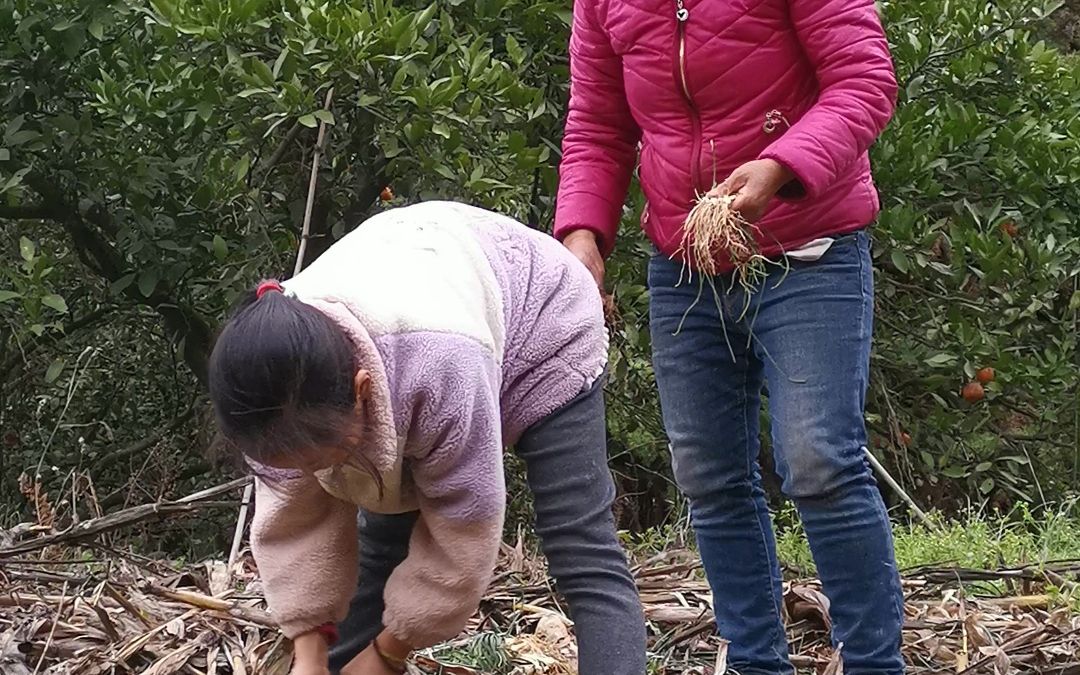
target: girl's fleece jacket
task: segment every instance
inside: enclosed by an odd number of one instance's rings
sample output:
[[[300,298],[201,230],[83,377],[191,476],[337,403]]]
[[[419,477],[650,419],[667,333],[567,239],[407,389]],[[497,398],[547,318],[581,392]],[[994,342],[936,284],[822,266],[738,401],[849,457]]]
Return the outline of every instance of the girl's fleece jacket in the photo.
[[[346,465],[310,475],[290,472],[257,482],[252,546],[273,615],[289,638],[345,617],[357,580],[357,506],[382,514],[419,510],[407,558],[393,573],[386,586],[384,624],[394,636],[417,648],[455,637],[476,608],[494,572],[506,501],[501,451],[529,427],[591,387],[606,367],[607,339],[599,293],[587,270],[554,239],[502,216],[456,203],[431,202],[383,212],[343,238],[300,274],[284,284],[287,291],[331,317],[354,340],[359,365],[372,373],[372,393],[361,451],[379,468],[384,487],[382,498],[374,480]]]

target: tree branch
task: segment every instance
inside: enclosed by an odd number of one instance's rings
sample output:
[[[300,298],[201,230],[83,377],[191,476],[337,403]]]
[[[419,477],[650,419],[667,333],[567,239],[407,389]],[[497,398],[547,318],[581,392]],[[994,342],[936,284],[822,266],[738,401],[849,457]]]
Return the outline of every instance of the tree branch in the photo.
[[[175,418],[166,426],[147,437],[121,448],[116,449],[100,457],[94,463],[97,471],[116,462],[149,449],[175,430],[193,416],[197,405],[193,403],[187,410]]]
[[[0,219],[15,220],[53,220],[57,219],[57,215],[54,210],[43,205],[30,205],[10,206],[0,205]]]
[[[139,505],[97,518],[76,523],[65,530],[16,544],[0,549],[0,559],[6,558],[39,550],[52,545],[76,543],[106,533],[152,519],[156,519],[170,514],[191,512],[214,503],[209,500],[247,485],[251,482],[251,477],[244,477],[193,494],[178,500]]]
[[[69,322],[65,324],[62,329],[65,336],[69,336],[79,331],[93,326],[116,310],[115,306],[107,305]],[[44,346],[44,341],[36,340],[29,344],[22,350],[17,350],[0,362],[0,381],[6,380],[11,371],[23,360]]]
[[[91,210],[88,214],[89,222],[62,192],[55,181],[50,181],[40,174],[30,173],[24,179],[25,183],[41,197],[43,202],[52,205],[53,219],[61,225],[68,234],[81,261],[97,275],[110,282],[116,282],[128,272],[128,265],[123,256],[95,227],[104,228],[110,225],[108,213],[100,209]],[[167,332],[173,340],[184,343],[184,360],[201,385],[206,385],[209,354],[213,336],[213,329],[210,323],[191,307],[165,291],[157,290],[148,297],[143,297],[136,287],[130,286],[123,292],[133,303],[150,307],[163,318]]]
[[[271,155],[263,162],[258,167],[256,171],[261,185],[263,184],[271,171],[281,160],[290,147],[295,141],[303,127],[297,122],[295,122]]]
[[[936,62],[958,55],[992,40],[1005,33],[1031,21],[1025,18],[1018,18],[1009,23],[971,41],[959,46],[937,52],[932,52],[915,68],[910,72],[899,87],[905,91],[913,80]],[[1029,12],[1032,7],[1027,7],[1024,12]]]

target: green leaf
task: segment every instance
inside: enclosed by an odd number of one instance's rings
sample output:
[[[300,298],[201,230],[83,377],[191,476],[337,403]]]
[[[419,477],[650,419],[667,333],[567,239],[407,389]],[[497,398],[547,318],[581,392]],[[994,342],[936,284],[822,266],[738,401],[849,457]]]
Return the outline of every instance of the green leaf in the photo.
[[[23,298],[22,294],[14,291],[6,290],[0,290],[0,303],[5,303],[15,299]]]
[[[219,235],[215,235],[213,239],[213,250],[215,257],[218,261],[223,261],[227,258],[228,252],[227,242]]]
[[[20,255],[24,261],[29,262],[34,259],[36,251],[36,245],[31,240],[24,236],[20,238]]]
[[[25,121],[25,116],[20,114],[12,118],[5,127],[5,139],[9,137],[20,129]]]
[[[68,313],[68,307],[65,300],[58,295],[53,294],[49,294],[42,297],[41,304],[60,313]]]
[[[66,363],[65,359],[61,358],[56,358],[48,368],[45,374],[45,382],[50,384],[56,381],[62,373]]]
[[[940,353],[926,359],[926,363],[931,366],[937,367],[949,365],[955,363],[956,359],[954,355],[944,353]]]
[[[318,126],[318,121],[314,114],[309,114],[301,116],[297,121],[302,125],[309,128],[314,128]]]
[[[275,61],[272,71],[272,74],[275,80],[280,76],[283,67],[290,53],[289,49],[285,48]]]
[[[0,187],[0,193],[3,193],[21,184],[22,178],[31,170],[27,167],[22,169],[15,171],[13,175],[6,180]]]
[[[951,466],[946,468],[942,472],[942,474],[949,478],[955,479],[966,478],[970,473],[962,467]]]
[[[414,27],[414,15],[406,15],[397,20],[391,28],[389,32],[389,36],[392,41],[396,42],[405,35],[410,28]],[[436,3],[432,3],[433,7]]]
[[[180,18],[175,5],[168,0],[151,0],[150,4],[159,15],[171,24],[176,22]]]
[[[988,477],[980,483],[979,489],[982,495],[989,495],[994,489],[996,484],[994,478]]]
[[[506,37],[506,47],[507,53],[516,65],[520,65],[524,62],[525,54],[523,49],[520,44],[514,36],[509,33]]]
[[[439,4],[436,2],[432,2],[427,8],[417,15],[415,25],[415,27],[418,33],[422,33],[432,21],[439,8]]]
[[[901,272],[907,274],[910,270],[910,264],[908,259],[904,253],[896,248],[891,251],[890,257],[892,264]]]
[[[201,101],[195,105],[195,110],[201,119],[205,122],[208,122],[213,112],[213,104],[208,101]]]
[[[119,294],[126,290],[134,281],[137,275],[133,274],[126,274],[118,279],[110,285],[111,292],[115,294]]]
[[[335,125],[335,119],[333,113],[328,110],[322,109],[317,111],[313,114],[318,120],[328,125]]]
[[[236,166],[234,170],[234,174],[237,181],[243,181],[247,176],[250,169],[251,157],[249,153],[245,153]]]
[[[143,297],[150,297],[156,288],[159,278],[159,274],[157,269],[151,267],[145,269],[139,274],[138,281],[138,288]]]
[[[265,64],[261,59],[254,59],[252,63],[254,75],[266,85],[269,86],[274,84],[275,80],[274,74],[270,67]]]
[[[924,76],[920,75],[911,79],[911,80],[906,89],[906,94],[909,99],[916,98],[921,93],[925,78]]]
[[[401,89],[408,75],[408,69],[403,66],[398,68],[391,82],[390,89],[396,92]]]
[[[30,130],[21,130],[9,135],[5,137],[5,144],[11,147],[16,147],[30,142],[40,138],[40,133]]]
[[[104,27],[96,18],[88,25],[88,32],[96,39],[100,41],[104,38]]]

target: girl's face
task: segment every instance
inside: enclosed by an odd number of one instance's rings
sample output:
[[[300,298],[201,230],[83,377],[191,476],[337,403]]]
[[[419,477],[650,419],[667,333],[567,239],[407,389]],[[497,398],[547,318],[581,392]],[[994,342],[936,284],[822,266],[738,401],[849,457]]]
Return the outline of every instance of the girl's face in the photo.
[[[285,456],[263,459],[263,463],[275,469],[298,470],[308,474],[348,463],[350,443],[344,442],[342,444],[328,447],[310,447],[291,452]],[[361,429],[366,426],[366,404],[371,394],[371,375],[366,369],[359,369],[354,376],[355,410],[357,426]]]

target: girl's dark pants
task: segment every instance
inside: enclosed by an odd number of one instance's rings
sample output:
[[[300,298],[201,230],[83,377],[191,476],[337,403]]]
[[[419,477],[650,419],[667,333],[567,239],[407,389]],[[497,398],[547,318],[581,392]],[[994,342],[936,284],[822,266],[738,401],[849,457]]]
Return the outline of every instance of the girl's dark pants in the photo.
[[[645,675],[645,627],[639,597],[618,539],[611,508],[615,494],[614,483],[607,463],[605,417],[602,382],[591,389],[527,430],[515,449],[526,465],[527,483],[534,497],[537,532],[557,588],[568,604],[579,647],[579,672],[583,675]],[[358,586],[347,618],[339,626],[340,640],[331,650],[330,667],[335,673],[363,650],[382,629],[383,591],[391,572],[405,559],[416,514],[380,515],[360,512],[360,562]]]

